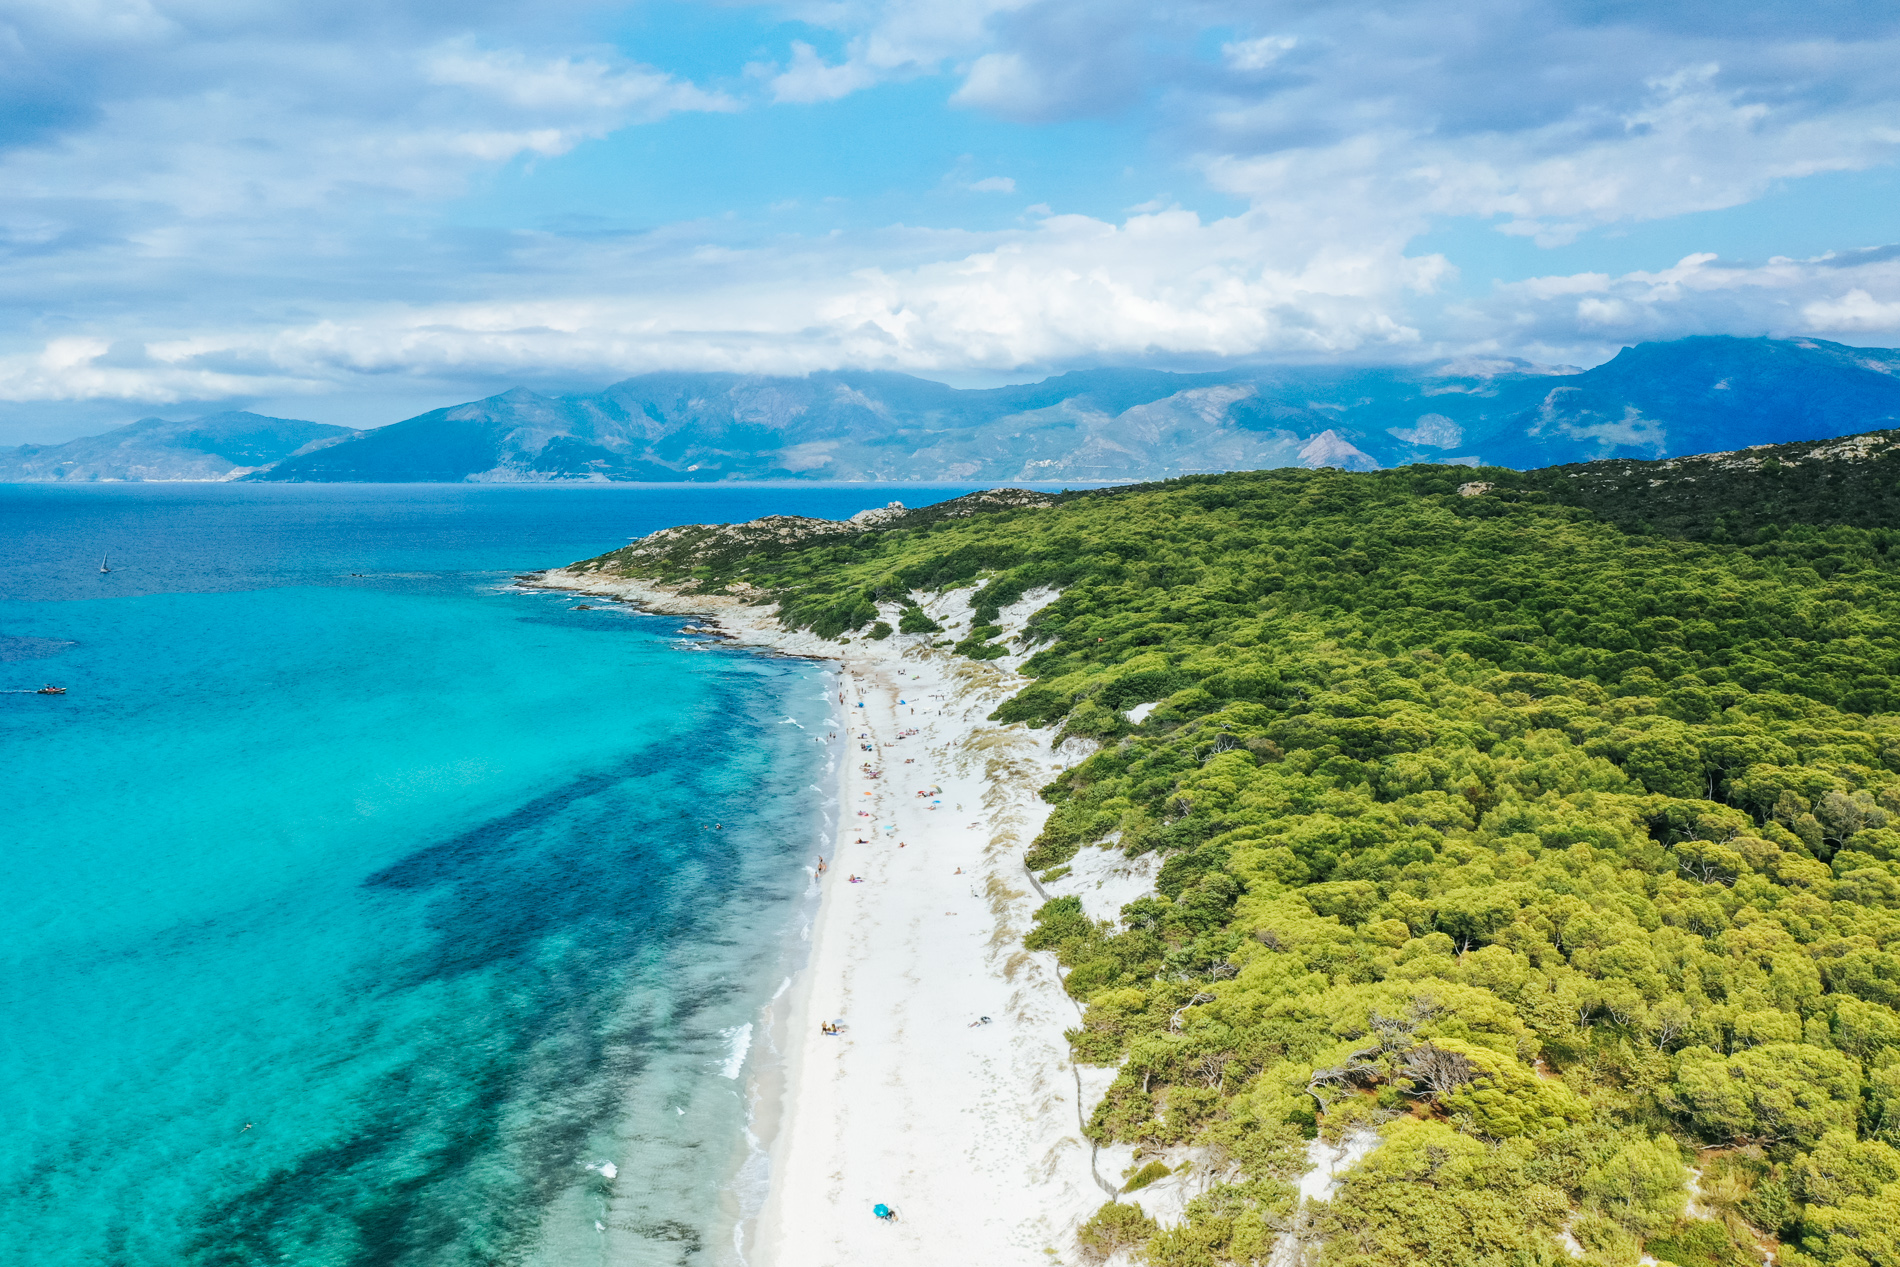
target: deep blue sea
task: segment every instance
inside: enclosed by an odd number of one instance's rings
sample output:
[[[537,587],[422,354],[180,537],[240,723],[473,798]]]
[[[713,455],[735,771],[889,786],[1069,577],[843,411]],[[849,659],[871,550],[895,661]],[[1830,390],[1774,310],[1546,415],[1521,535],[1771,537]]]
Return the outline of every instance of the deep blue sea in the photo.
[[[662,526],[782,512],[840,516],[899,497],[914,506],[967,489],[128,485],[0,487],[0,689],[0,772],[0,1260],[45,1266],[735,1263],[733,1223],[758,1196],[733,1178],[747,1154],[745,1072],[752,1025],[793,961],[828,793],[826,666],[721,647],[678,634],[680,622],[511,586],[513,573],[591,556]]]

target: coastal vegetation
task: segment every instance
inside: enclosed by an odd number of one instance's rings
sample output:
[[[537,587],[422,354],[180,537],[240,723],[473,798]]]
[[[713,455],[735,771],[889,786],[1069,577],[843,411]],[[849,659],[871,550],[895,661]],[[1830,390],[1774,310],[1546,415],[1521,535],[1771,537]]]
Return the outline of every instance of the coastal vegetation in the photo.
[[[916,594],[972,587],[972,620],[944,636],[973,658],[1021,655],[1028,682],[996,715],[1095,745],[1043,792],[1053,809],[1026,865],[1049,873],[1091,847],[1161,855],[1157,892],[1095,922],[1072,896],[1043,906],[1027,945],[1057,954],[1086,1018],[1070,1037],[1077,1060],[1118,1070],[1088,1130],[1172,1167],[1189,1160],[1206,1185],[1172,1228],[1112,1203],[1083,1231],[1083,1247],[1174,1267],[1263,1262],[1291,1220],[1310,1141],[1377,1131],[1381,1140],[1308,1229],[1322,1263],[1349,1267],[1635,1263],[1642,1252],[1686,1267],[1776,1260],[1794,1267],[1863,1267],[1900,1261],[1900,552],[1888,435],[1826,458],[1807,445],[1728,458],[1519,471],[1418,466],[1372,473],[1284,470],[1195,477],[971,514],[944,509],[877,528],[733,550],[609,555],[580,566],[779,602],[785,623],[837,638],[892,616],[910,633]],[[1055,595],[1012,640],[1002,639],[1001,608],[1044,590]]]

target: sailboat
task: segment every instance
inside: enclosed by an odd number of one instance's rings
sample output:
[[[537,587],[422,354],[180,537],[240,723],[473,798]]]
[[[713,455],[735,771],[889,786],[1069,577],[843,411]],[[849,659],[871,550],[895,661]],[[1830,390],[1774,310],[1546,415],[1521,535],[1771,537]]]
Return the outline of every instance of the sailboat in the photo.
[[[107,573],[111,570],[108,565],[109,552],[102,553],[102,559],[99,571],[102,573]]]

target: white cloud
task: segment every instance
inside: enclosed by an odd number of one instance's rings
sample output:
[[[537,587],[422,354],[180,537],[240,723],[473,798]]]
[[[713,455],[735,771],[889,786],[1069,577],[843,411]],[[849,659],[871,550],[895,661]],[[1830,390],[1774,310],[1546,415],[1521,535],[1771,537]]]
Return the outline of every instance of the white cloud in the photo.
[[[1170,210],[1110,221],[1055,214],[1021,229],[980,235],[922,229],[759,245],[713,240],[686,226],[636,240],[587,241],[519,234],[507,258],[466,279],[462,295],[400,303],[327,302],[318,316],[261,324],[238,321],[146,341],[142,356],[120,356],[106,337],[55,338],[0,360],[0,399],[21,400],[125,398],[156,401],[343,391],[395,377],[446,384],[476,368],[485,375],[565,375],[595,382],[662,367],[793,373],[848,365],[926,373],[1053,369],[1089,362],[1203,363],[1281,357],[1388,361],[1469,352],[1591,364],[1631,341],[1706,331],[1779,334],[1900,333],[1900,250],[1743,265],[1699,252],[1666,269],[1529,278],[1476,301],[1444,298],[1438,289],[1453,273],[1441,257],[1407,258],[1398,239],[1355,247],[1299,230],[1262,209],[1208,222],[1189,211]],[[1459,443],[1428,414],[1402,438],[1443,448]]]
[[[978,192],[989,192],[1012,193],[1016,191],[1016,182],[1012,177],[994,176],[977,180],[967,185],[970,190]]]
[[[295,207],[342,217],[305,231],[333,239],[351,217],[413,210],[406,200],[455,195],[472,175],[516,156],[562,154],[582,140],[681,111],[731,111],[737,100],[610,53],[550,55],[510,48],[480,48],[464,36],[442,41],[435,30],[414,31],[409,42],[349,28],[329,39],[276,31],[272,40],[245,29],[174,52],[169,34],[115,53],[131,67],[86,106],[86,124],[69,128],[57,144],[0,146],[0,222],[43,219],[59,225],[56,234],[84,233],[99,221],[129,214],[142,241],[171,237],[167,250],[182,250],[210,216],[268,216]],[[283,226],[256,219],[224,231],[269,238]],[[73,58],[102,54],[91,31]]]
[[[435,84],[465,87],[512,106],[535,111],[610,116],[615,123],[655,120],[675,111],[732,111],[740,104],[725,94],[706,91],[651,68],[593,58],[533,58],[518,50],[477,50],[464,38],[427,53],[422,61],[426,79]]]
[[[1735,206],[1758,197],[1777,182],[1829,171],[1856,170],[1891,161],[1900,151],[1900,136],[1886,107],[1817,117],[1795,111],[1783,118],[1712,84],[1707,72],[1652,82],[1646,100],[1623,115],[1595,120],[1588,129],[1567,118],[1525,131],[1448,137],[1410,128],[1369,130],[1322,145],[1292,147],[1256,156],[1211,152],[1202,161],[1212,184],[1291,214],[1333,215],[1343,209],[1359,224],[1374,219],[1420,227],[1428,216],[1510,217],[1500,231],[1535,238],[1542,245],[1562,245],[1589,228]],[[1244,126],[1245,108],[1225,121],[1230,129]]]
[[[1222,47],[1223,59],[1229,67],[1241,71],[1260,71],[1274,65],[1285,54],[1297,46],[1297,38],[1289,36],[1264,36],[1248,40],[1224,43]]]
[[[1888,249],[1829,254],[1807,259],[1776,258],[1756,264],[1726,262],[1712,253],[1696,253],[1663,270],[1639,270],[1616,276],[1598,274],[1536,278],[1499,287],[1488,299],[1448,314],[1438,332],[1445,340],[1471,340],[1471,346],[1512,349],[1543,360],[1597,360],[1628,343],[1687,334],[1720,333],[1790,337],[1802,335],[1900,338],[1900,251]]]
[[[156,404],[235,397],[268,392],[304,392],[314,387],[307,375],[296,373],[234,374],[162,363],[128,366],[107,364],[112,346],[101,338],[73,337],[49,340],[38,352],[0,357],[0,400],[25,401],[139,400]]]
[[[1619,327],[1629,324],[1634,314],[1634,307],[1621,299],[1604,299],[1591,297],[1579,300],[1575,309],[1578,324],[1586,330],[1593,328]]]
[[[884,3],[821,3],[798,6],[794,11],[801,20],[849,35],[845,60],[828,65],[809,42],[792,41],[790,63],[784,70],[763,66],[776,102],[798,104],[835,100],[893,78],[939,73],[947,63],[967,59],[993,40],[992,22],[1013,12],[1033,7],[1033,0],[970,0],[966,3],[945,4],[935,0],[890,0]]]
[[[1388,433],[1407,443],[1446,449],[1458,446],[1463,440],[1462,427],[1448,416],[1435,413],[1429,413],[1419,416],[1412,428],[1388,428]]]
[[[1900,299],[1884,301],[1875,299],[1866,289],[1855,287],[1835,298],[1815,300],[1804,305],[1801,312],[1810,329],[1818,333],[1878,333],[1889,336],[1900,335]]]
[[[668,367],[793,373],[838,366],[870,366],[917,371],[1057,366],[1077,359],[1403,353],[1418,343],[1418,330],[1392,315],[1408,295],[1425,295],[1445,275],[1440,261],[1381,261],[1331,249],[1288,257],[1267,224],[1247,216],[1204,223],[1192,212],[1172,211],[1111,223],[1080,216],[1052,216],[1032,228],[984,236],[909,230],[871,245],[816,241],[792,250],[739,249],[681,238],[635,246],[523,238],[508,270],[471,280],[471,290],[494,289],[493,297],[427,304],[335,305],[319,319],[255,329],[240,325],[148,342],[140,366],[109,367],[103,340],[45,348],[0,361],[0,398],[19,400],[102,397],[166,400],[239,393],[250,374],[253,393],[338,390],[369,376],[451,376],[476,366],[489,373],[567,373],[600,379]],[[923,254],[935,261],[902,268],[879,263],[884,257]]]
[[[1608,274],[1591,272],[1578,274],[1529,278],[1516,284],[1516,288],[1523,293],[1540,298],[1547,298],[1553,296],[1608,291],[1611,279]]]
[[[838,99],[876,82],[876,71],[863,63],[849,60],[837,65],[827,65],[810,44],[794,41],[792,63],[786,70],[772,78],[770,85],[776,101],[783,103],[811,103]]]
[[[887,71],[903,68],[934,69],[945,61],[962,58],[994,41],[996,22],[1008,15],[1035,7],[1031,0],[967,0],[963,3],[947,4],[937,0],[895,0],[867,6],[862,15],[854,8],[840,8],[840,19],[830,24],[862,31],[864,61]]]
[[[989,109],[1008,115],[1032,114],[1044,104],[1043,86],[1023,56],[1015,53],[987,53],[975,59],[958,89],[952,94],[951,102],[956,105]]]

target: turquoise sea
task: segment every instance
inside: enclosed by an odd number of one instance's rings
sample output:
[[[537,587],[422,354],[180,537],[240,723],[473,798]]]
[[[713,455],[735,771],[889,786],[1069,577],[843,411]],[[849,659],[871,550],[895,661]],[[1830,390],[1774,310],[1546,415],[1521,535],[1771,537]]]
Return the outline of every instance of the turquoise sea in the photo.
[[[807,871],[828,811],[826,666],[721,647],[677,633],[682,622],[511,586],[513,573],[587,557],[662,526],[783,512],[839,516],[898,497],[917,505],[966,489],[136,486],[0,486],[0,689],[0,920],[0,1260],[44,1267],[199,1264],[720,1264],[737,1262],[732,1227],[758,1197],[756,1164],[747,1172],[745,1076],[752,1024],[791,966],[811,898]]]

